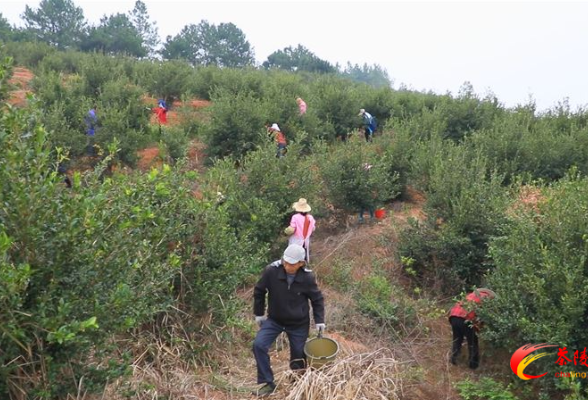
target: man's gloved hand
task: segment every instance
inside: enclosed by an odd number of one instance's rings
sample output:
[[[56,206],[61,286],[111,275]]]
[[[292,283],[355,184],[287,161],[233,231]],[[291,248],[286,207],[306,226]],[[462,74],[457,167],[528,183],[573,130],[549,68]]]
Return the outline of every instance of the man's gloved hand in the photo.
[[[261,326],[262,322],[266,320],[268,318],[265,316],[255,316],[255,321],[258,326]]]
[[[326,328],[326,324],[324,323],[317,323],[316,326],[317,331],[321,332],[320,333],[324,332],[324,331]]]

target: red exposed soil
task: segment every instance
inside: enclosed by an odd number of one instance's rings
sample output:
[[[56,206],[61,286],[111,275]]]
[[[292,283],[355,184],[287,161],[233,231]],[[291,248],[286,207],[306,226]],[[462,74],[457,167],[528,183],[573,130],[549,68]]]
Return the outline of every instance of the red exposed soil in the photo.
[[[7,102],[15,106],[22,107],[26,105],[26,98],[27,94],[31,92],[30,87],[30,81],[34,78],[34,74],[29,70],[25,68],[19,67],[14,68],[12,77],[9,79],[8,83],[17,89],[10,91],[10,96]]]
[[[191,170],[195,170],[202,173],[205,169],[203,163],[206,157],[205,152],[205,145],[197,140],[193,140],[189,145],[186,156],[188,160],[187,169]],[[159,156],[159,149],[156,145],[136,152],[139,158],[136,168],[144,172],[149,170],[153,167],[158,167],[162,165],[163,161]]]
[[[137,168],[142,171],[146,171],[150,169],[155,166],[159,166],[162,164],[162,160],[158,158],[159,152],[159,147],[151,147],[138,151],[138,155],[139,159],[137,163]]]

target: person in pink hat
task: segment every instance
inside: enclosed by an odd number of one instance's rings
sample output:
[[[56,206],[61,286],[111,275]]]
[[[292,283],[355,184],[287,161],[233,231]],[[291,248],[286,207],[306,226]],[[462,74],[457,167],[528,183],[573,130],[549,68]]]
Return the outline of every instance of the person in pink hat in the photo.
[[[310,214],[311,208],[306,199],[301,197],[297,202],[293,203],[292,207],[296,213],[291,218],[289,226],[284,231],[286,235],[289,235],[289,244],[297,244],[303,246],[306,252],[305,262],[310,262],[309,258],[310,238],[316,227],[316,222],[313,216]]]

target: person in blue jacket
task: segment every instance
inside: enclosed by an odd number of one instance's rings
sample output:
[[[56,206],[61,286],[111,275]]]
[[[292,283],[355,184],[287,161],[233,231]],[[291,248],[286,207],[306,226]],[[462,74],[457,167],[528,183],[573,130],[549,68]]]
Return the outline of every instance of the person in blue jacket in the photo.
[[[86,127],[86,134],[88,138],[87,151],[89,155],[94,155],[94,138],[98,125],[97,108],[95,104],[88,112],[85,117],[84,120]]]
[[[358,116],[361,116],[363,120],[363,125],[365,138],[367,142],[371,142],[376,129],[376,119],[369,113],[364,109],[360,109]]]

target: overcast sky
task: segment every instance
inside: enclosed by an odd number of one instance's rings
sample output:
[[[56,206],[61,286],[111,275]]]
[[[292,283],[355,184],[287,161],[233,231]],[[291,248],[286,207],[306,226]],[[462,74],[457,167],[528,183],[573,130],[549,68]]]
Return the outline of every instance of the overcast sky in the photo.
[[[469,81],[477,94],[495,93],[501,102],[509,107],[527,103],[532,96],[540,110],[551,107],[568,97],[572,109],[588,106],[588,1],[577,2],[498,1],[486,2],[471,0],[466,2],[422,1],[401,2],[397,1],[362,2],[320,1],[252,1],[144,0],[152,20],[156,21],[162,41],[169,35],[175,35],[187,24],[196,24],[205,19],[212,23],[231,22],[243,31],[255,51],[257,61],[261,64],[273,51],[301,44],[321,58],[333,63],[379,64],[387,70],[397,89],[401,84],[416,90],[456,94],[465,81]],[[131,11],[135,0],[100,1],[92,0],[72,0],[84,9],[85,18],[96,25],[103,14]],[[0,12],[13,24],[22,25],[20,18],[27,4],[36,10],[41,0],[0,0]]]

